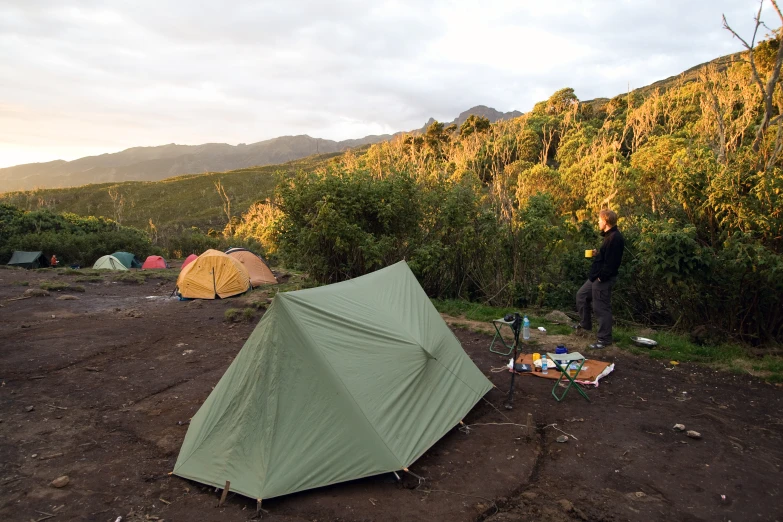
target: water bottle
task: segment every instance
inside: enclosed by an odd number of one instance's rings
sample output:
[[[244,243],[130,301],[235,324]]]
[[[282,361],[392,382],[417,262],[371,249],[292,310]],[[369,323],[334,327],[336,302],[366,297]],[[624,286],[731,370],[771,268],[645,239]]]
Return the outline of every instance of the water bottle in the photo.
[[[542,367],[541,365],[542,370],[542,374],[548,374],[547,361],[547,356],[544,354],[542,354]]]
[[[526,340],[530,339],[530,322],[527,316],[525,315],[523,319],[523,339]]]

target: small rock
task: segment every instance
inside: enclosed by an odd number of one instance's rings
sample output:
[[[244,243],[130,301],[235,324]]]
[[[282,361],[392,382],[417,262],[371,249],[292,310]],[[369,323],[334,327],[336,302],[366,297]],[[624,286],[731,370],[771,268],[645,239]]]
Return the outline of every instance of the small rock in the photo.
[[[686,434],[687,436],[694,439],[701,439],[701,435],[699,432],[692,430],[690,430],[686,432]]]
[[[675,424],[672,429],[676,431],[681,431],[679,432],[685,431],[685,425],[683,424]]]
[[[79,300],[80,298],[76,296],[70,295],[62,295],[56,298],[58,300]]]
[[[31,458],[37,458],[38,456],[38,454],[33,454],[32,453]]]
[[[646,494],[645,493],[641,491],[638,491],[634,493],[637,498],[641,498],[646,496]]]
[[[59,488],[65,487],[69,482],[69,477],[67,476],[62,476],[53,480],[50,484],[52,487]]]
[[[25,409],[26,412],[31,412],[35,410],[34,406],[30,405],[32,406],[27,406]]]
[[[574,507],[572,502],[566,499],[562,499],[558,501],[558,505],[566,512],[570,512],[573,511]]]
[[[530,491],[529,491],[521,494],[521,496],[527,499],[532,500],[536,498],[538,496],[537,493]]]
[[[25,289],[24,296],[42,297],[50,295],[48,291],[41,289],[31,288],[26,290]]]
[[[560,435],[562,436],[557,437],[556,442],[560,443],[564,443],[568,442],[569,438],[569,437],[565,435]]]

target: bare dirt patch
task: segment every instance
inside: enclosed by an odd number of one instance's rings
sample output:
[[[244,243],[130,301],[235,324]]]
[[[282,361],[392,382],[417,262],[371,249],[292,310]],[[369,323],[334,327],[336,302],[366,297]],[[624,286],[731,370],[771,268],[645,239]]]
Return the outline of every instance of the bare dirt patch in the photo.
[[[781,485],[781,389],[745,375],[733,375],[686,364],[667,370],[668,365],[610,350],[600,356],[616,363],[617,370],[589,392],[591,404],[572,391],[562,404],[551,398],[552,381],[527,376],[516,379],[513,411],[503,410],[510,374],[490,372],[508,359],[488,352],[492,326],[455,318],[456,333],[468,354],[496,385],[465,419],[470,429],[456,427],[410,468],[425,480],[421,486],[413,475],[372,477],[266,501],[264,519],[280,521],[481,520],[783,520],[783,509],[777,499]],[[180,302],[169,297],[174,284],[149,280],[138,285],[113,284],[110,278],[86,283],[79,300],[57,300],[56,295],[14,300],[25,291],[16,281],[28,281],[33,288],[49,278],[45,272],[0,270],[0,516],[1,520],[39,520],[44,512],[58,515],[51,520],[113,521],[120,515],[125,520],[249,520],[255,513],[255,501],[231,494],[223,508],[216,508],[219,491],[170,475],[188,423],[259,321],[232,324],[222,320],[226,309],[239,306],[237,300]],[[577,348],[585,341],[570,337],[548,337],[532,332],[539,347],[551,349],[560,342]],[[670,428],[677,422],[702,433],[702,440],[692,439]],[[498,423],[524,424],[530,412],[537,427],[529,441],[523,428]],[[49,483],[67,474],[69,484],[57,489]],[[561,429],[571,436],[568,443],[556,443]]]

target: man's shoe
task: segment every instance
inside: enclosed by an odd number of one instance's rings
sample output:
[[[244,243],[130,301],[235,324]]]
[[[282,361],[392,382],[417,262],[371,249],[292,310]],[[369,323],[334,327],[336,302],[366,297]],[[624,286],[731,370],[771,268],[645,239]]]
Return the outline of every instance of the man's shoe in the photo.
[[[605,343],[597,342],[593,344],[591,344],[587,347],[590,349],[602,349],[608,346],[609,346],[610,343]]]

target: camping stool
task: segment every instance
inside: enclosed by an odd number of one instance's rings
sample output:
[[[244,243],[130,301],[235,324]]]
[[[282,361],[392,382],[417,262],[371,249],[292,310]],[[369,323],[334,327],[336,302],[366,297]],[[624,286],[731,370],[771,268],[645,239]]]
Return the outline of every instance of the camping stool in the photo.
[[[547,353],[546,355],[550,361],[553,361],[556,369],[560,371],[561,375],[556,382],[552,390],[552,394],[558,402],[563,400],[572,386],[589,402],[591,402],[584,390],[576,381],[577,378],[586,360],[585,357],[578,352],[572,352],[565,354],[559,354]],[[556,390],[564,377],[570,381],[561,395],[557,395]],[[572,362],[579,364],[573,377],[569,374],[568,369]],[[564,367],[561,363],[565,363]]]
[[[506,321],[502,318],[491,321],[492,322],[496,332],[489,349],[490,352],[506,356],[510,355],[514,348],[513,335],[513,321]],[[503,325],[508,326],[512,331],[512,339],[511,344],[507,344],[500,331]],[[507,348],[506,352],[492,349],[498,339]]]

